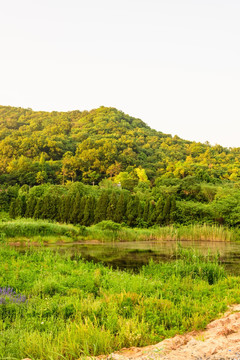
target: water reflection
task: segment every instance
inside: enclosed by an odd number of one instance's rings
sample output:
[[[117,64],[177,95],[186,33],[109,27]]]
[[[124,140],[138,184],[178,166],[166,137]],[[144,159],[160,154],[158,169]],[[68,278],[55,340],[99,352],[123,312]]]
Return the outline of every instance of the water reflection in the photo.
[[[151,242],[147,241],[145,242],[124,242],[93,244],[94,243],[74,244],[70,244],[58,245],[57,248],[61,251],[68,251],[72,253],[80,255],[88,261],[101,262],[114,268],[127,269],[131,269],[136,270],[143,265],[148,263],[150,259],[157,261],[170,261],[174,259],[173,255],[177,245],[177,241],[163,241]],[[220,259],[230,274],[240,275],[240,243],[234,242],[227,242],[185,241],[181,241],[182,246],[198,249],[202,253],[207,255],[209,251],[214,255],[218,252],[220,255]],[[51,246],[51,247],[56,249],[56,244]]]

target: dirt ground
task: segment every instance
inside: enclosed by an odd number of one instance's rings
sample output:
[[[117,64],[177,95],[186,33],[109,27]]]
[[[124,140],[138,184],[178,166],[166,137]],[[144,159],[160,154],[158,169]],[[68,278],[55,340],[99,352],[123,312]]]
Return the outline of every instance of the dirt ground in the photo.
[[[197,332],[193,332],[183,335],[178,335],[170,339],[167,339],[155,345],[149,346],[142,348],[137,348],[133,347],[128,349],[124,349],[106,356],[100,356],[95,359],[102,360],[132,360],[144,360],[146,359],[153,360],[157,359],[166,360],[240,360],[240,305],[236,305],[231,307],[229,311],[220,319],[214,321],[209,324],[204,331]]]

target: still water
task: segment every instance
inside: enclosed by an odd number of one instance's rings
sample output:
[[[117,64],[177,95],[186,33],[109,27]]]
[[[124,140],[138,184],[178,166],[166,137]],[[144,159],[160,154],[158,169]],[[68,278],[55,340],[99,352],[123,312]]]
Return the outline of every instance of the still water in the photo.
[[[136,270],[143,265],[148,263],[150,259],[157,261],[170,261],[174,259],[174,253],[176,249],[177,243],[176,241],[161,241],[153,242],[147,241],[145,242],[123,242],[92,244],[94,243],[72,244],[58,245],[58,250],[60,246],[60,251],[68,251],[73,254],[76,253],[88,261],[101,262],[106,265],[115,268]],[[200,252],[207,255],[209,251],[213,255],[219,253],[220,255],[220,260],[230,274],[240,275],[240,242],[229,242],[185,241],[181,241],[181,245],[184,247],[197,249]],[[56,244],[50,247],[56,248]]]

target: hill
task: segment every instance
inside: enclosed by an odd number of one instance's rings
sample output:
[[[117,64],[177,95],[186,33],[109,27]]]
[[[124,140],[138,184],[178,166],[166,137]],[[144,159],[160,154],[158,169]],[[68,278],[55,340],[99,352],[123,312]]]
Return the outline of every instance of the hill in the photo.
[[[176,136],[172,136],[152,129],[139,119],[129,116],[114,108],[101,107],[90,111],[48,112],[5,106],[0,106],[0,183],[34,185],[48,182],[57,184],[66,182],[68,180],[95,184],[107,177],[112,178],[117,176],[121,173],[126,172],[135,178],[134,168],[144,169],[149,180],[154,184],[157,178],[185,178],[189,176],[197,176],[201,181],[213,182],[217,180],[224,180],[237,181],[240,177],[240,148],[225,148],[219,145],[212,146],[207,143],[203,144],[184,140]]]

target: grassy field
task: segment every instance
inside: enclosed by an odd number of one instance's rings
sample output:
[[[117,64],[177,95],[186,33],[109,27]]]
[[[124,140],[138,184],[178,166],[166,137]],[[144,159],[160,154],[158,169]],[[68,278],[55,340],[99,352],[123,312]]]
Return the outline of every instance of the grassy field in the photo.
[[[34,360],[43,360],[82,359],[89,355],[106,354],[123,347],[140,346],[156,343],[167,337],[195,329],[202,329],[210,321],[226,310],[228,304],[240,303],[240,282],[238,277],[228,277],[216,259],[211,263],[208,258],[191,251],[178,248],[177,260],[170,263],[152,263],[142,268],[138,274],[116,271],[98,264],[84,262],[81,258],[62,255],[47,249],[31,248],[25,252],[19,252],[3,244],[0,248],[0,358],[19,360],[28,357]]]
[[[92,240],[98,240],[102,242],[115,241],[142,241],[181,240],[223,241],[240,240],[240,235],[239,229],[229,229],[214,225],[193,225],[176,227],[172,226],[148,228],[149,229],[133,228],[128,228],[109,221],[104,221],[98,224],[87,227],[70,225],[50,222],[46,220],[21,219],[11,220],[0,221],[0,239],[28,240],[34,242],[57,242],[62,241],[66,242]]]

